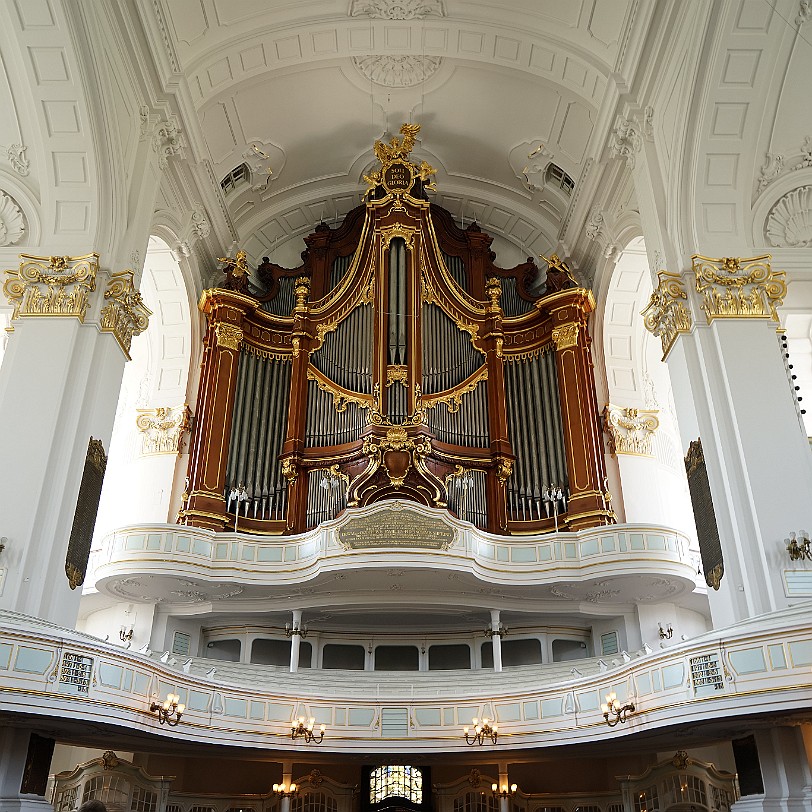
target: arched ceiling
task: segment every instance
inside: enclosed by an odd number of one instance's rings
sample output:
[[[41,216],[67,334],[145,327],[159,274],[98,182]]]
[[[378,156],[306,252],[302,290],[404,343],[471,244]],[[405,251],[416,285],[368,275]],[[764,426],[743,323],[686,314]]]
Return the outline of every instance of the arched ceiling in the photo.
[[[639,0],[512,0],[508,3],[459,0],[320,0],[305,3],[280,0],[157,0],[140,8],[149,29],[159,32],[169,73],[185,77],[199,129],[189,139],[203,144],[218,180],[246,161],[252,169],[251,180],[225,196],[238,239],[254,258],[284,247],[285,240],[297,236],[294,258],[302,246],[298,238],[322,218],[333,221],[361,202],[362,176],[373,160],[372,141],[396,132],[403,121],[419,122],[424,128],[414,155],[438,168],[437,201],[465,220],[476,219],[498,238],[501,265],[517,262],[529,253],[547,252],[556,246],[583,177],[605,142],[618,79],[645,33]],[[545,169],[552,160],[577,183],[572,194],[544,181]]]

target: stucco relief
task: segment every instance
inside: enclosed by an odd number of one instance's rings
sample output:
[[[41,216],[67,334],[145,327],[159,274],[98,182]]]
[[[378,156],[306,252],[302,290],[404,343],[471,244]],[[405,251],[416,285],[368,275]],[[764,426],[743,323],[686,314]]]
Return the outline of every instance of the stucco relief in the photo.
[[[4,193],[0,191],[0,246],[4,246],[13,245],[17,243],[25,232],[25,220],[22,211],[13,199]]]
[[[366,79],[386,87],[412,87],[421,83],[433,75],[438,69],[442,62],[442,57],[419,55],[370,55],[362,57],[353,57],[353,63],[356,68]]]
[[[380,19],[402,20],[421,19],[431,16],[444,17],[445,13],[443,0],[352,0],[348,16],[354,17],[363,16]]]
[[[782,196],[772,207],[767,217],[765,232],[770,245],[777,247],[812,247],[812,186],[807,185],[793,190]]]

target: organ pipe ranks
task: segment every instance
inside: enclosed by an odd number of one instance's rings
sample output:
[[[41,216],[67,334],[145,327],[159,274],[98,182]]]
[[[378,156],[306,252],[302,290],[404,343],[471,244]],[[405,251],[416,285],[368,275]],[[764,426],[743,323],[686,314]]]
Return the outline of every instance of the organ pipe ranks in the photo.
[[[562,260],[550,258],[546,278],[531,258],[510,270],[495,266],[490,237],[474,224],[461,231],[448,212],[430,203],[426,195],[433,170],[410,159],[419,127],[410,125],[386,145],[375,144],[382,169],[367,176],[367,200],[334,229],[322,223],[307,239],[301,267],[286,270],[265,257],[256,269],[248,269],[244,252],[224,261],[223,287],[205,291],[199,304],[208,321],[186,495],[179,521],[222,531],[238,525],[245,533],[300,533],[352,508],[395,497],[446,509],[477,526],[498,534],[543,532],[557,527],[579,529],[614,521],[607,497],[600,420],[592,374],[587,319],[595,305],[591,292],[578,287]]]

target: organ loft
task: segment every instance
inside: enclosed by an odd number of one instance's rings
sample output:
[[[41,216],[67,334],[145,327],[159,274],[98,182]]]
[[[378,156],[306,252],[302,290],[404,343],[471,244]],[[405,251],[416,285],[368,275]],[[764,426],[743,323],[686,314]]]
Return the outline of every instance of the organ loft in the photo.
[[[595,304],[592,292],[577,285],[567,266],[553,254],[543,276],[532,258],[510,269],[496,266],[490,237],[474,223],[462,231],[449,212],[431,203],[433,167],[410,160],[419,125],[402,125],[400,138],[374,144],[379,166],[364,177],[369,187],[363,202],[334,229],[322,223],[307,237],[301,265],[291,270],[265,260],[251,271],[244,251],[224,260],[223,285],[204,291],[199,304],[208,322],[186,492],[179,519],[184,524],[220,531],[234,527],[257,534],[298,534],[336,517],[345,509],[396,499],[443,510],[494,534],[539,533],[559,528],[577,530],[614,522],[606,478],[587,322]]]

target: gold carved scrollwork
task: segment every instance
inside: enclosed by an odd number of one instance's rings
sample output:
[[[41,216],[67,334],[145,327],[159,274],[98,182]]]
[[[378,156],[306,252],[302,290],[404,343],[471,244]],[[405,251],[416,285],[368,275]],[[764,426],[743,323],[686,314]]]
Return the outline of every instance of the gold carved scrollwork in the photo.
[[[688,299],[683,279],[678,275],[662,271],[658,273],[658,284],[653,293],[647,306],[641,313],[644,317],[645,327],[653,334],[661,338],[664,361],[680,333],[689,333],[692,325],[691,315],[684,301]]]
[[[384,249],[388,248],[392,239],[398,237],[404,240],[407,250],[411,251],[414,247],[414,240],[416,229],[411,229],[397,224],[381,230],[381,242]]]
[[[309,277],[302,276],[296,278],[294,285],[294,293],[296,300],[294,308],[294,313],[305,313],[308,309],[308,302],[311,286],[311,281]]]
[[[95,290],[99,255],[93,253],[77,257],[59,256],[41,256],[21,254],[19,270],[7,270],[3,290],[13,308],[12,320],[23,317],[36,316],[59,316],[76,317],[83,323],[89,303],[89,293]]]
[[[239,327],[230,323],[220,322],[215,325],[215,333],[218,346],[228,350],[238,351],[243,338],[243,330]]]
[[[424,160],[419,166],[409,161],[408,157],[416,142],[416,137],[421,125],[404,123],[399,130],[403,138],[393,137],[388,143],[375,140],[374,151],[382,167],[362,177],[369,187],[365,193],[369,195],[377,186],[382,185],[387,193],[399,196],[410,191],[415,180],[419,178],[424,184],[425,189],[435,189],[434,184],[428,181],[437,171]]]
[[[506,458],[499,458],[497,461],[497,477],[501,485],[505,486],[507,479],[511,476],[513,469],[514,461]]]
[[[188,405],[184,404],[177,407],[159,407],[152,409],[138,409],[138,415],[136,419],[136,426],[142,434],[142,455],[175,454],[182,452],[185,433],[191,428],[192,413]]]
[[[450,413],[455,413],[459,412],[463,396],[474,391],[480,382],[488,380],[488,372],[487,367],[483,367],[480,371],[460,387],[448,393],[441,393],[437,395],[427,396],[423,399],[423,405],[427,408],[434,408],[441,404],[445,404]]]
[[[298,477],[298,469],[295,460],[289,457],[282,460],[281,465],[281,470],[283,475],[288,482],[288,483],[292,485]]]
[[[131,360],[129,353],[133,336],[138,335],[147,328],[152,311],[145,306],[142,296],[134,286],[134,274],[131,269],[112,274],[103,297],[107,301],[100,314],[100,331],[113,334],[128,360]]]
[[[572,322],[560,326],[553,329],[552,334],[552,338],[557,350],[561,350],[577,346],[579,330],[579,323]]]
[[[632,408],[623,408],[608,404],[603,413],[604,429],[608,436],[610,453],[615,455],[622,454],[652,456],[652,440],[654,433],[659,426],[659,421],[656,410],[648,410]]]
[[[391,365],[387,367],[387,373],[386,388],[389,388],[392,384],[397,383],[407,386],[408,384],[408,367],[405,365]]]
[[[500,279],[496,277],[489,277],[486,281],[485,291],[489,301],[489,312],[501,312],[500,301],[502,290]]]
[[[785,272],[772,272],[769,254],[746,259],[732,257],[712,258],[696,255],[692,256],[692,268],[695,274],[696,289],[702,296],[702,308],[706,315],[708,324],[718,318],[765,318],[778,321],[776,307],[782,304],[787,291]]]
[[[353,403],[362,408],[370,409],[373,405],[372,400],[367,396],[353,393],[339,388],[312,366],[309,366],[307,372],[307,379],[315,382],[320,390],[330,394],[333,398],[333,405],[337,412],[342,412],[346,411],[347,405]]]

